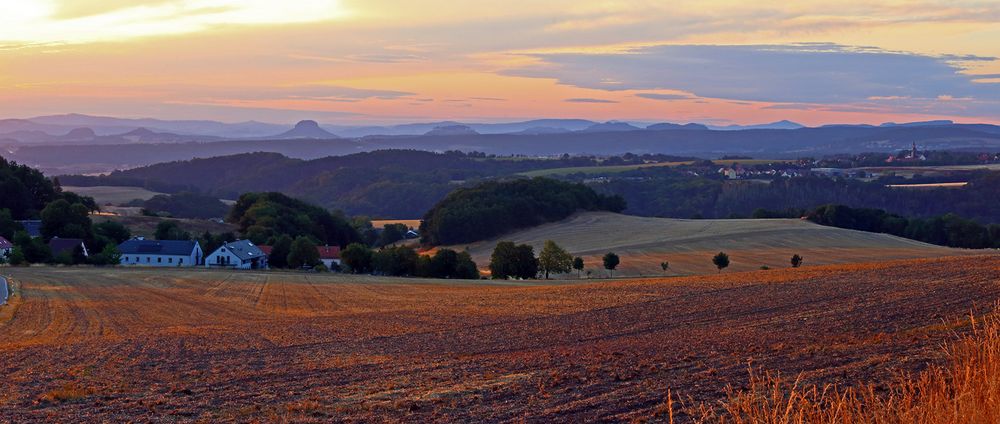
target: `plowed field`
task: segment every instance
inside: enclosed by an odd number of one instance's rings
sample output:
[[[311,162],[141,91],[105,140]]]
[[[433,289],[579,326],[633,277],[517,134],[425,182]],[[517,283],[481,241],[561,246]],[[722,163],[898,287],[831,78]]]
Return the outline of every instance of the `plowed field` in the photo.
[[[661,419],[667,391],[702,403],[721,399],[726,386],[746,384],[748,364],[821,383],[889,382],[901,372],[918,370],[941,358],[941,343],[953,336],[962,316],[990,311],[1000,297],[1000,260],[997,255],[830,266],[692,277],[555,285],[501,285],[467,281],[403,280],[309,274],[120,269],[4,268],[0,272],[12,277],[17,295],[0,315],[0,422],[175,421],[489,421],[580,422],[586,420]]]

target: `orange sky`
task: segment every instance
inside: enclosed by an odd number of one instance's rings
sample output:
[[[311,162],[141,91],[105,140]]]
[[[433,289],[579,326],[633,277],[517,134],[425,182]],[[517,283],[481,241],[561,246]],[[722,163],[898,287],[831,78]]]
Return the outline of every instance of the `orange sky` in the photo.
[[[712,0],[691,2],[554,0],[538,1],[266,0],[0,0],[0,105],[0,117],[26,117],[69,112],[117,116],[289,122],[304,118],[345,125],[433,120],[500,121],[547,117],[745,124],[788,119],[807,124],[906,121],[946,118],[966,122],[1000,122],[1000,10],[1000,1],[835,1],[751,2]]]

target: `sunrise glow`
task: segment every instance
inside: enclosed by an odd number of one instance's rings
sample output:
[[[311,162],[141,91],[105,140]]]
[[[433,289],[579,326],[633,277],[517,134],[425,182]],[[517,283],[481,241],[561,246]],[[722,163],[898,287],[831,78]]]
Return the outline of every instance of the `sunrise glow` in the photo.
[[[0,114],[17,117],[73,112],[116,116],[281,121],[310,118],[339,123],[397,122],[428,119],[496,121],[534,117],[564,117],[653,121],[744,123],[789,119],[811,124],[948,118],[960,121],[997,122],[1000,111],[1000,6],[991,2],[898,1],[876,4],[861,1],[807,2],[764,6],[729,0],[698,2],[625,2],[551,1],[472,2],[376,0],[262,0],[30,1],[0,0]]]

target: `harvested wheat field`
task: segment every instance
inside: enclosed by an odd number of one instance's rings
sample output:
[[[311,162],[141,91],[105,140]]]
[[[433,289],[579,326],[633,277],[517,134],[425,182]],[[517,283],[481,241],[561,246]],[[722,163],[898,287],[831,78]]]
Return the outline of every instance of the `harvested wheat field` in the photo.
[[[600,258],[610,250],[621,256],[621,264],[613,275],[617,277],[698,275],[717,272],[711,261],[712,256],[724,250],[731,258],[730,271],[750,271],[766,266],[770,268],[788,268],[792,254],[804,256],[806,265],[821,265],[866,262],[875,259],[906,259],[979,254],[974,250],[947,248],[889,235],[828,227],[797,219],[713,220],[688,220],[640,217],[601,212],[579,214],[560,222],[542,225],[491,240],[452,247],[458,250],[468,249],[476,263],[483,267],[489,264],[491,252],[498,241],[506,240],[533,245],[538,253],[546,240],[552,240],[574,255],[583,257],[593,277],[608,277]],[[664,260],[670,263],[670,269],[664,274],[660,265]],[[576,278],[575,274],[564,277]]]
[[[64,189],[81,195],[92,197],[100,205],[112,204],[116,205],[129,202],[133,200],[147,200],[153,197],[164,193],[155,192],[138,187],[97,186],[87,187],[65,186]]]
[[[748,364],[815,383],[888,385],[902,372],[916,372],[943,360],[942,344],[964,329],[962,318],[989,313],[1000,298],[1000,261],[995,255],[832,266],[662,279],[619,281],[594,284],[518,285],[305,274],[121,269],[5,268],[17,292],[0,328],[0,422],[50,421],[233,422],[257,421],[330,422],[408,421],[562,422],[667,420],[667,392],[692,404],[719,405],[729,384],[738,389],[748,384]],[[673,410],[679,423],[691,419],[678,407]]]

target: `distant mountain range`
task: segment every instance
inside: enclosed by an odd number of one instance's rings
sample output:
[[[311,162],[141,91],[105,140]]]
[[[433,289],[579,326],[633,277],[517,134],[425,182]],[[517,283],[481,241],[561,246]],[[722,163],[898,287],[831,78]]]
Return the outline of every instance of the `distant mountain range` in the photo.
[[[738,131],[751,130],[795,130],[808,128],[800,124],[786,120],[765,124],[720,126],[716,125],[665,123],[644,124],[621,121],[598,122],[579,119],[542,119],[505,123],[467,123],[451,121],[406,124],[387,126],[359,126],[327,125],[306,119],[293,126],[252,121],[232,123],[203,120],[164,120],[147,118],[134,119],[67,114],[44,116],[27,119],[12,119],[0,120],[0,144],[121,144],[144,143],[178,143],[198,141],[313,139],[360,138],[378,136],[490,135],[495,134],[542,135],[573,133],[611,133],[648,130],[655,131],[686,130]],[[861,124],[827,125],[819,128],[865,128],[936,127],[957,125],[952,121],[939,120],[907,123],[885,123],[878,126]],[[981,126],[997,128],[991,124]],[[994,131],[986,127],[979,130]]]
[[[631,122],[548,119],[499,124],[467,124],[452,122],[409,124],[385,127],[342,127],[323,125],[314,121],[302,121],[292,127],[252,122],[229,124],[211,121],[170,121],[150,119],[125,119],[68,115],[24,119],[0,120],[0,155],[36,167],[50,174],[107,172],[164,162],[256,152],[272,152],[299,159],[310,159],[385,149],[404,149],[443,152],[448,150],[473,151],[502,155],[550,156],[559,155],[616,155],[626,153],[655,153],[712,158],[734,154],[765,158],[791,158],[843,153],[884,152],[908,149],[914,142],[922,149],[947,150],[1000,151],[1000,126],[984,124],[959,124],[949,121],[935,121],[870,125],[828,125],[811,129],[786,120],[762,125],[716,127],[693,123],[685,124],[668,123],[642,124]]]
[[[636,131],[646,129],[659,131],[678,129],[710,129],[731,131],[745,129],[795,129],[803,126],[787,121],[758,125],[717,127],[693,123],[688,124],[661,123],[649,125],[618,121],[600,122],[578,119],[543,119],[505,123],[466,123],[450,121],[406,124],[387,126],[360,126],[326,125],[306,119],[293,126],[252,121],[237,123],[227,123],[203,120],[187,120],[133,119],[93,116],[78,114],[44,116],[27,119],[14,119],[0,120],[0,144],[52,144],[75,143],[110,144],[191,142],[191,141],[311,139],[359,138],[373,136],[458,135],[485,134],[556,134],[574,132],[613,132]]]

